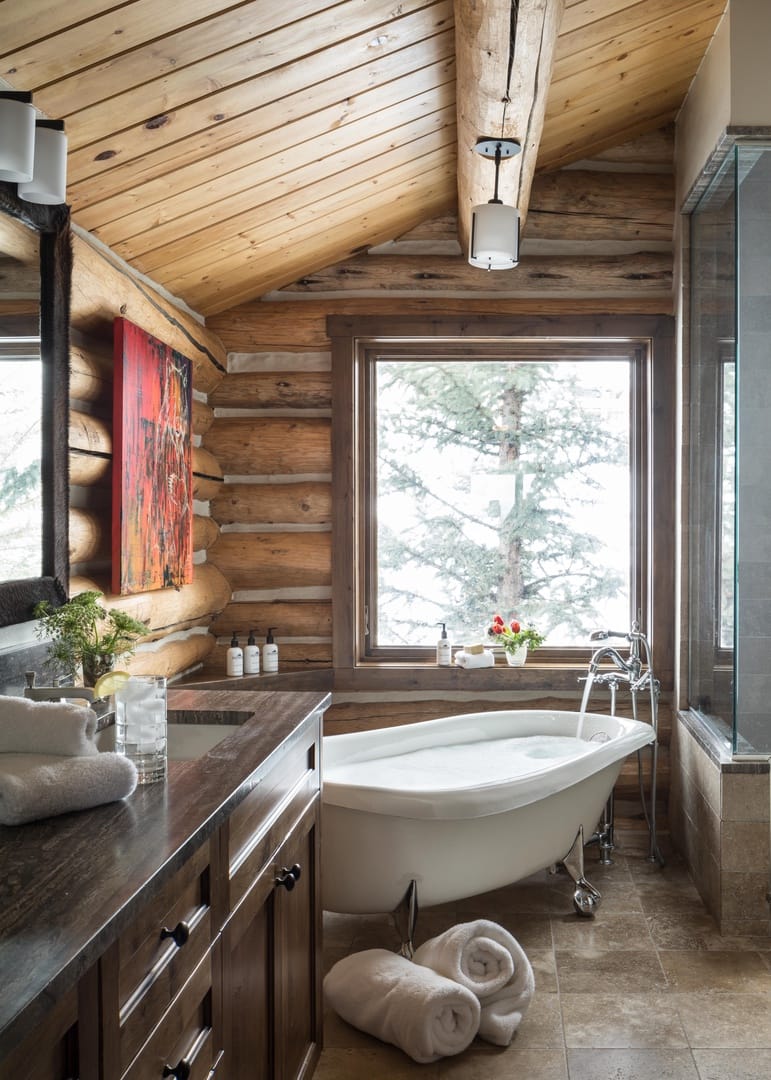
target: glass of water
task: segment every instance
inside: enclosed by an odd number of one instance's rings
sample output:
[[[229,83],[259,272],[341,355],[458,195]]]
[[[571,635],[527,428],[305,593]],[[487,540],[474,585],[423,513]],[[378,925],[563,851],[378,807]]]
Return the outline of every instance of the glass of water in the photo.
[[[143,784],[163,780],[167,771],[167,695],[166,678],[161,676],[144,675],[131,677],[115,690],[115,749],[133,761],[138,771],[138,783]]]

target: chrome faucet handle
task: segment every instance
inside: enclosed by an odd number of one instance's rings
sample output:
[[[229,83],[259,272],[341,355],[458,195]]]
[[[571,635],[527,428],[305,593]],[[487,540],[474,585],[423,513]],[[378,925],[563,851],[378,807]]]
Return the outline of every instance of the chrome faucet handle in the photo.
[[[618,638],[629,639],[630,635],[625,631],[604,630],[600,629],[590,632],[590,641],[606,640],[610,638]]]

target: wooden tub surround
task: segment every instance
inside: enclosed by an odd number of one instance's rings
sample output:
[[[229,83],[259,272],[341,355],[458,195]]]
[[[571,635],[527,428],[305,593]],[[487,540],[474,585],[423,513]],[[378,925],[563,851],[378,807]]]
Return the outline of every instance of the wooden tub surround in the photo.
[[[330,695],[320,692],[170,690],[168,707],[229,724],[240,713],[241,726],[201,758],[169,762],[168,781],[141,787],[124,801],[15,828],[0,828],[0,1075],[24,1080],[120,1080],[171,1075],[201,1078],[211,1075],[289,1080],[312,1075],[321,1048],[319,847],[320,721]]]

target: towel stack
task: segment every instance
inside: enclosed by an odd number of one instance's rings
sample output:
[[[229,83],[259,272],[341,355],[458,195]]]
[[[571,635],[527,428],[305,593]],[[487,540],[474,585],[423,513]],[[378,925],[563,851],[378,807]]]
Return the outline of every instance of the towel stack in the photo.
[[[334,965],[323,982],[328,1002],[346,1022],[404,1050],[415,1062],[426,1063],[463,1052],[477,1035],[499,1046],[508,1045],[527,1011],[535,989],[532,967],[515,938],[502,927],[485,919],[458,925],[418,947],[412,961],[379,948],[350,955]]]
[[[86,809],[129,796],[136,788],[137,774],[134,764],[123,756],[115,753],[100,753],[94,742],[96,716],[90,708],[64,702],[34,702],[22,697],[0,697],[0,825],[16,825],[77,810]]]

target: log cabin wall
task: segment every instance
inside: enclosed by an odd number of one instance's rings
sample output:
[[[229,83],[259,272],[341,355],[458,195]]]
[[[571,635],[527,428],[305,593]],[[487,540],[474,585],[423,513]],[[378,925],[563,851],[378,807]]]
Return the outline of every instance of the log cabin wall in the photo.
[[[148,623],[151,631],[124,666],[133,672],[178,676],[202,664],[216,643],[209,629],[212,619],[228,604],[232,588],[222,572],[206,560],[206,553],[220,530],[208,514],[209,499],[222,487],[222,472],[215,457],[199,444],[213,420],[212,410],[205,400],[226,374],[226,353],[221,341],[196,318],[173,305],[158,292],[75,233],[73,237],[73,265],[71,307],[70,446],[70,596],[91,588],[104,592],[104,605],[120,609]],[[111,509],[113,323],[116,316],[123,316],[191,359],[193,373],[194,581],[177,589],[166,589],[127,596],[111,596]]]
[[[224,673],[226,644],[234,628],[242,638],[253,627],[261,642],[269,625],[276,627],[281,671],[332,667],[330,376],[331,360],[325,321],[330,314],[414,315],[672,313],[672,239],[674,216],[671,131],[663,130],[568,169],[535,178],[520,265],[512,274],[485,274],[469,266],[459,251],[455,218],[434,220],[393,242],[307,276],[278,292],[206,320],[228,350],[228,373],[209,397],[215,417],[202,442],[220,463],[226,480],[210,507],[221,532],[208,551],[208,559],[233,582],[233,600],[211,626],[219,641],[197,678],[218,678]],[[581,689],[554,694],[534,693],[341,693],[339,686],[324,722],[327,733],[418,721],[453,712],[498,708],[516,698],[518,707],[578,707]],[[637,784],[636,769],[626,768],[620,791],[633,797]],[[667,699],[661,704],[661,741],[669,742],[670,714]],[[668,751],[661,754],[660,792],[667,797]]]

